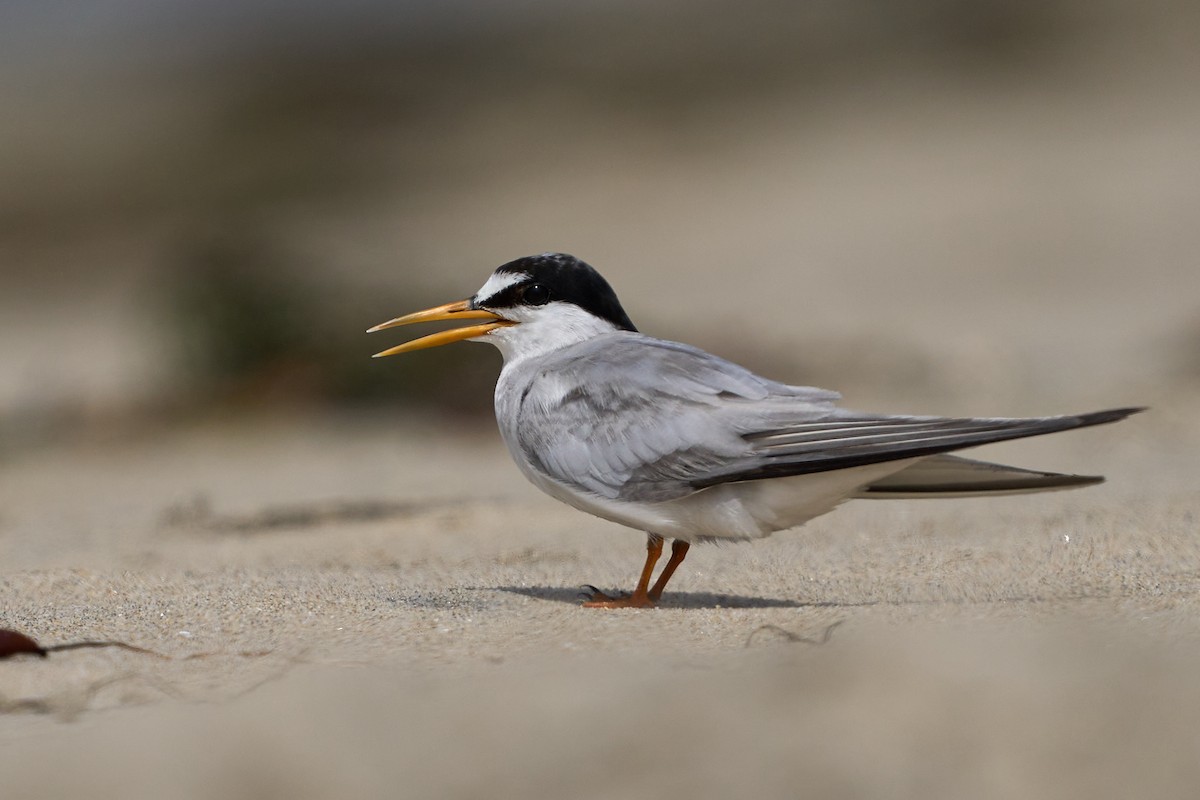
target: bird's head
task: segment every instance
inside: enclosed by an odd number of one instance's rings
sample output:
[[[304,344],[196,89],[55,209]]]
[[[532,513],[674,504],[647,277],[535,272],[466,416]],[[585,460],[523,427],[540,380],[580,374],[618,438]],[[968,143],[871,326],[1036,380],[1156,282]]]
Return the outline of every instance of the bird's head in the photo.
[[[371,328],[368,333],[412,323],[443,320],[487,320],[479,323],[426,336],[377,353],[374,357],[388,356],[465,340],[489,342],[496,345],[507,359],[548,351],[615,330],[636,331],[607,281],[589,265],[572,256],[559,253],[547,253],[515,260],[498,267],[473,297],[399,317]]]

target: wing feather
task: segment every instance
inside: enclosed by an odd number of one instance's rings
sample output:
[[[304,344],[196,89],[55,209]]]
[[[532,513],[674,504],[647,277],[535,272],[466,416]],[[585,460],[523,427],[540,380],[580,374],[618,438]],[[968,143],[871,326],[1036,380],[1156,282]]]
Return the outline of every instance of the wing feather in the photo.
[[[848,429],[837,425],[825,434],[807,428],[815,437],[793,442],[788,429],[765,431],[751,439],[756,443],[757,464],[748,459],[693,481],[693,487],[702,488],[728,482],[787,476],[843,469],[883,462],[925,457],[973,446],[1117,421],[1144,409],[1124,408],[1084,414],[1036,418],[965,418],[863,417],[878,433],[847,438],[838,435]]]
[[[746,436],[787,419],[806,420],[834,415],[836,393],[810,387],[789,386],[767,380],[737,365],[689,346],[624,332],[596,338],[549,356],[532,378],[521,399],[516,430],[519,445],[534,467],[561,483],[605,497],[638,500],[665,500],[695,492],[693,481],[753,454]]]
[[[837,393],[773,382],[730,362],[692,347],[621,331],[588,340],[548,355],[522,391],[516,422],[516,441],[533,467],[559,483],[606,498],[651,502],[672,499],[723,483],[819,472],[922,457],[982,444],[1115,421],[1142,409],[1119,409],[1082,415],[1035,418],[951,418],[869,415],[836,408]]]

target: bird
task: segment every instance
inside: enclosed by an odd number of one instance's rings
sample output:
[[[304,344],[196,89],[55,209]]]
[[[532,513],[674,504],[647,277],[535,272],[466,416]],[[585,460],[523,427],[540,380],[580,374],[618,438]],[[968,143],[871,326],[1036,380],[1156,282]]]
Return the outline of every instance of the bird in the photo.
[[[375,354],[379,358],[462,341],[487,342],[497,347],[504,358],[493,397],[500,436],[523,475],[547,494],[582,511],[646,533],[646,559],[633,593],[608,594],[588,585],[583,606],[606,609],[655,607],[693,542],[758,539],[800,525],[854,498],[910,498],[1002,495],[1075,488],[1101,483],[1104,477],[1044,472],[967,459],[951,453],[964,448],[1118,421],[1145,408],[1120,408],[1081,414],[1026,418],[950,417],[865,413],[842,408],[838,392],[776,382],[694,346],[647,336],[635,327],[608,282],[590,264],[562,252],[522,257],[499,266],[471,298],[400,316],[370,328],[368,333],[416,323],[449,320],[474,323],[417,338]],[[653,585],[651,579],[667,538],[672,540],[669,558]]]

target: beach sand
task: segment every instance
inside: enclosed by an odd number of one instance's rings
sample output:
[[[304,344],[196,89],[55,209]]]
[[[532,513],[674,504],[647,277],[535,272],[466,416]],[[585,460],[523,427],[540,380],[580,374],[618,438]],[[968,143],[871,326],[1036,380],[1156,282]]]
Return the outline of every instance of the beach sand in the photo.
[[[640,535],[558,505],[524,483],[493,432],[438,420],[289,418],[228,425],[212,423],[158,437],[41,450],[4,476],[5,622],[49,644],[88,639],[116,639],[161,655],[98,648],[0,662],[0,748],[7,797],[692,796],[1106,797],[1186,795],[1198,780],[1200,542],[1187,449],[1146,445],[1168,431],[1145,414],[1125,423],[1027,443],[1042,461],[1110,471],[1111,483],[1084,491],[989,500],[854,502],[800,529],[757,542],[695,548],[656,610],[613,612],[579,608],[580,584],[629,589],[643,551]]]

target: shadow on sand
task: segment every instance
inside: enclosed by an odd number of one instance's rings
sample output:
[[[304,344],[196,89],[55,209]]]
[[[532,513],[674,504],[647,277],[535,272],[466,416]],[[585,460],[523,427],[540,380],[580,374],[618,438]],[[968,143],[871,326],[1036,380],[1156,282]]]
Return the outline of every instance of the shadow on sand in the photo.
[[[1111,600],[1112,596],[1104,594],[1071,594],[1060,596],[1031,595],[1027,596],[1001,596],[989,598],[963,598],[959,597],[923,598],[810,601],[696,592],[666,592],[658,604],[658,608],[705,609],[723,608],[736,609],[795,608],[864,608],[883,605],[888,606],[1035,604],[1050,602],[1068,603],[1095,600]],[[588,587],[501,586],[476,588],[513,593],[537,599],[579,605],[588,598]]]
[[[717,608],[796,608],[829,605],[821,603],[814,604],[782,599],[708,593],[680,592],[665,592],[658,606],[660,608],[710,609]],[[519,587],[513,586],[501,586],[494,589],[537,599],[579,605],[586,599],[587,589],[583,587],[573,588],[538,586]]]

